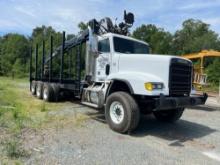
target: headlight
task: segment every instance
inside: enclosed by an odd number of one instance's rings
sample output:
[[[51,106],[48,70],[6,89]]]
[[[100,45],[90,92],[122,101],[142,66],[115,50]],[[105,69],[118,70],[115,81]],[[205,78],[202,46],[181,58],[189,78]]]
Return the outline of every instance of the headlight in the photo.
[[[164,87],[163,83],[161,83],[155,82],[157,83],[151,82],[146,83],[144,85],[146,90],[150,91],[154,90],[163,89]]]
[[[145,84],[145,89],[149,91],[152,91],[153,89],[153,84],[151,83],[145,83],[144,86]]]

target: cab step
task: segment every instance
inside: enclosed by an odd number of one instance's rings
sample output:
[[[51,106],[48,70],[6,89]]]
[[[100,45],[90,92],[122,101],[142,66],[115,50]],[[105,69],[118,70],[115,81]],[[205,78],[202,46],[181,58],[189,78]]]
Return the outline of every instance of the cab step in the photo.
[[[93,103],[82,101],[81,104],[85,105],[96,108],[99,108],[98,105]]]

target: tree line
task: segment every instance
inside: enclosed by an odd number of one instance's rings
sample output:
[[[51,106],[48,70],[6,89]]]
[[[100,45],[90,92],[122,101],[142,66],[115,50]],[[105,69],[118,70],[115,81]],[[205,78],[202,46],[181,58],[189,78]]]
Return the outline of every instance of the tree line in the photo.
[[[134,30],[131,34],[133,37],[144,41],[148,43],[151,49],[151,54],[162,54],[181,55],[185,54],[198,52],[205,49],[209,50],[210,49],[220,51],[220,39],[218,34],[212,30],[211,31],[210,25],[205,23],[200,20],[188,19],[182,23],[182,27],[173,34],[155,25],[151,24],[144,24]],[[39,54],[42,54],[42,40],[44,39],[46,44],[45,46],[46,54],[50,53],[49,52],[49,44],[50,36],[53,35],[54,37],[54,47],[58,46],[61,42],[62,36],[61,32],[56,31],[51,27],[41,26],[33,29],[31,36],[25,36],[21,34],[10,33],[0,37],[0,75],[5,76],[10,76],[23,77],[28,75],[29,71],[29,66],[30,48],[35,48],[36,43],[40,44],[39,45]],[[208,75],[208,79],[210,83],[216,84],[219,82],[220,74],[220,58],[210,58],[205,61],[206,72]],[[82,21],[78,26],[80,31],[87,27]],[[67,36],[67,38],[71,38],[75,35],[73,34]]]

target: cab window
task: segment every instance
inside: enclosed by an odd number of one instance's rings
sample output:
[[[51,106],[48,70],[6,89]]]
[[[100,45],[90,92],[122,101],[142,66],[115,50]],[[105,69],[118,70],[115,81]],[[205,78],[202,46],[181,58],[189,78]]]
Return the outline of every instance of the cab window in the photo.
[[[106,53],[110,52],[110,44],[109,39],[105,39],[98,42],[98,51],[101,52]]]
[[[113,39],[115,52],[123,53],[128,54],[149,54],[149,46],[140,42],[139,42],[132,40],[122,38],[118,37],[114,37]]]

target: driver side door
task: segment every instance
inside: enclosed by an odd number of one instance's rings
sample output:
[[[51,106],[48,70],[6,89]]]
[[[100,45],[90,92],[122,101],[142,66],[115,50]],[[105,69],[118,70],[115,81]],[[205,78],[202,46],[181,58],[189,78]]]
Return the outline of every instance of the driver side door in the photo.
[[[110,42],[109,38],[104,38],[100,40],[99,39],[98,46],[99,55],[98,58],[96,60],[96,81],[105,81],[107,76],[108,76],[106,72],[106,68],[109,67],[110,61],[110,53],[111,55],[110,46]]]

